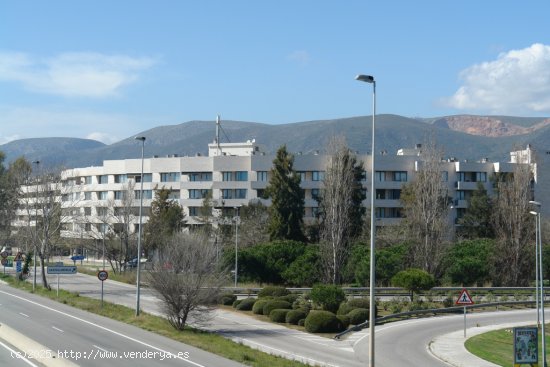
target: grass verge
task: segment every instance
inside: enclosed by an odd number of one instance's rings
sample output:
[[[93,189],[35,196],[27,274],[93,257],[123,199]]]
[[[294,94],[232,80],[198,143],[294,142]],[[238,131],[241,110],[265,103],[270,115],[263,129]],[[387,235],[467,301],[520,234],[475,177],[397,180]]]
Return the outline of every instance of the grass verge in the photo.
[[[101,301],[87,297],[83,297],[76,293],[60,290],[57,298],[55,290],[49,291],[38,285],[34,293],[73,307],[77,308],[129,324],[139,327],[145,330],[153,332],[232,360],[254,367],[272,366],[277,367],[301,367],[307,365],[271,355],[234,342],[216,334],[186,327],[184,331],[175,330],[164,318],[142,312],[139,317],[135,317],[135,310],[120,305],[104,302],[105,307],[101,308]],[[10,276],[0,274],[0,278],[12,286],[32,293],[32,284],[24,281],[20,281]]]
[[[506,367],[514,365],[513,344],[513,329],[501,329],[478,335],[468,339],[465,344],[466,349],[471,353],[483,359],[501,366],[506,366]],[[550,342],[548,339],[548,333],[546,333],[547,339],[546,347],[550,346]],[[541,349],[539,347],[539,361],[542,361]],[[541,339],[541,335],[539,331],[539,342]]]

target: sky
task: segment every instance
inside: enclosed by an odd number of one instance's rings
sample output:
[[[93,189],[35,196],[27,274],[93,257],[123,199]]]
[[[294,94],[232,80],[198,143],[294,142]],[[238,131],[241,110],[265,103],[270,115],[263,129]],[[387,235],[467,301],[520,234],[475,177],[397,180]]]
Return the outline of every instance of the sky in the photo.
[[[550,116],[550,32],[548,28],[549,2],[545,0],[517,1],[365,0],[254,0],[93,0],[0,0],[0,144],[19,139],[39,137],[73,137],[94,139],[109,144],[161,125],[172,125],[194,120],[215,120],[217,113],[223,119],[277,124],[368,115],[372,114],[372,85],[354,80],[357,74],[373,75],[376,81],[376,113],[389,113],[412,117],[433,117],[457,114],[482,114],[528,116]]]

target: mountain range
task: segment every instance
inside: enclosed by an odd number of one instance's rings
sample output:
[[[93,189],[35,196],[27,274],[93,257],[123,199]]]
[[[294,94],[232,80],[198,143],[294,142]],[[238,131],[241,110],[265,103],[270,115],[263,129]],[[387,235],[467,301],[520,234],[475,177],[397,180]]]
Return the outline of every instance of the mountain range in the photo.
[[[412,148],[417,144],[432,139],[444,149],[446,156],[460,159],[477,160],[484,158],[497,161],[508,161],[510,151],[527,145],[542,146],[550,143],[550,118],[539,118],[504,116],[457,115],[432,118],[412,118],[396,115],[382,114],[376,116],[376,153],[383,151],[394,155],[399,148]],[[315,151],[323,151],[332,136],[344,135],[351,149],[363,153],[371,152],[372,115],[328,120],[321,120],[275,125],[254,122],[222,121],[222,132],[220,137],[222,142],[241,142],[254,139],[268,152],[275,152],[281,144],[286,144],[289,151],[306,154]],[[101,165],[103,160],[141,157],[141,145],[133,136],[109,145],[93,140],[73,138],[39,138],[15,140],[0,146],[0,151],[4,152],[7,164],[22,155],[29,161],[40,161],[44,167],[58,167],[71,168]],[[213,142],[215,135],[215,121],[190,121],[179,124],[155,127],[137,134],[146,137],[145,157],[158,156],[207,154],[207,144]]]

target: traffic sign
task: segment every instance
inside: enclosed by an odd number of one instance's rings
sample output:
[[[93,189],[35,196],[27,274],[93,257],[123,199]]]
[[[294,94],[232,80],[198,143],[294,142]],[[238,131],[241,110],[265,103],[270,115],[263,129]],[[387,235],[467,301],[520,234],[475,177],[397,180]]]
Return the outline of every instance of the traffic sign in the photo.
[[[462,305],[464,306],[469,305],[473,305],[474,303],[471,297],[466,289],[462,289],[460,295],[455,303],[457,305]]]
[[[108,279],[108,272],[104,270],[100,271],[99,271],[97,275],[98,279],[103,282],[104,281]]]
[[[0,253],[0,255],[4,260],[8,255],[9,254],[5,251],[4,251]]]
[[[76,274],[77,272],[77,267],[75,266],[49,266],[47,269],[47,273],[50,274]]]
[[[8,259],[4,258],[2,258],[0,262],[2,264],[0,265],[6,266],[8,263]]]
[[[4,258],[6,259],[1,259],[1,265],[3,265],[5,267],[13,267],[13,260],[8,258]]]

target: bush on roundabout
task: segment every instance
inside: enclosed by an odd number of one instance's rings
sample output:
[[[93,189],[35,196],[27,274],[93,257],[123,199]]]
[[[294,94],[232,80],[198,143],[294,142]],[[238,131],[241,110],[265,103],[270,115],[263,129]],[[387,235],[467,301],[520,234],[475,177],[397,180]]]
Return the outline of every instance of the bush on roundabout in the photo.
[[[364,308],[356,308],[348,313],[349,320],[351,325],[357,325],[362,323],[368,320],[369,316],[369,310]]]
[[[285,322],[293,325],[297,325],[300,320],[306,318],[306,312],[302,310],[290,310],[286,315],[286,317]]]
[[[237,310],[244,311],[248,311],[252,310],[253,305],[256,301],[256,299],[254,298],[248,298],[241,300],[241,301],[236,307]]]
[[[264,307],[266,303],[270,301],[270,299],[258,299],[254,304],[252,308],[252,312],[255,314],[262,315],[263,313],[263,307]]]
[[[285,296],[290,294],[290,291],[284,287],[278,286],[266,286],[260,290],[258,294],[258,298],[262,298],[270,296],[273,297],[278,297]]]
[[[264,315],[269,316],[271,311],[275,309],[291,309],[291,305],[288,301],[276,300],[270,300],[263,306],[262,313]]]
[[[281,323],[285,323],[286,319],[286,316],[290,310],[291,309],[275,309],[270,312],[269,317],[272,322]]]
[[[343,330],[343,326],[342,322],[338,319],[334,313],[328,311],[314,310],[308,314],[305,320],[305,324],[304,325],[307,331],[313,333],[328,333],[341,331]]]

